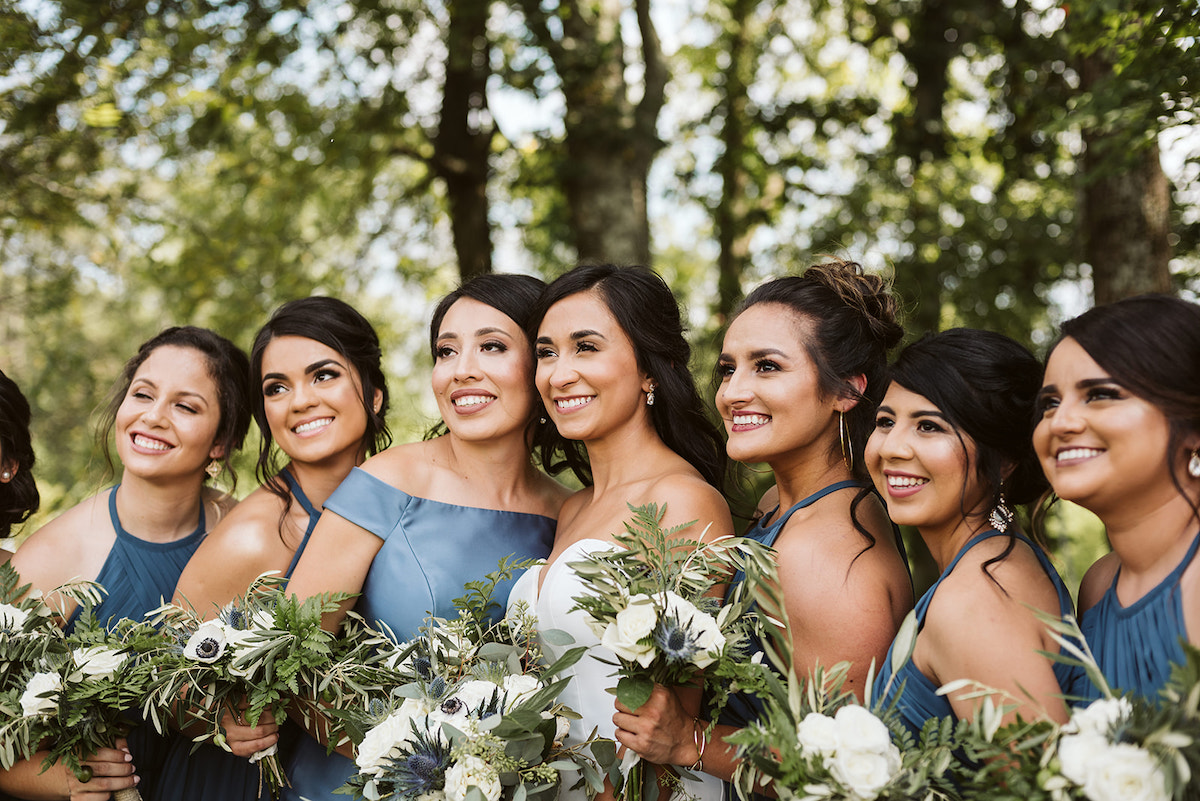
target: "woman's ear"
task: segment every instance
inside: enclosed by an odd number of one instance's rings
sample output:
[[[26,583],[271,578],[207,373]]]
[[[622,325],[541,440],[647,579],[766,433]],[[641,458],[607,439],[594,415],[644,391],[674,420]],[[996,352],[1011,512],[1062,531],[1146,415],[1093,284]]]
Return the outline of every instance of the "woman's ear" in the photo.
[[[374,413],[378,414],[382,406],[383,400],[383,390],[377,387],[374,391],[374,396],[372,406]]]
[[[865,374],[860,374],[844,380],[847,386],[836,400],[834,406],[834,411],[844,413],[848,412],[859,403],[865,392],[867,381]]]

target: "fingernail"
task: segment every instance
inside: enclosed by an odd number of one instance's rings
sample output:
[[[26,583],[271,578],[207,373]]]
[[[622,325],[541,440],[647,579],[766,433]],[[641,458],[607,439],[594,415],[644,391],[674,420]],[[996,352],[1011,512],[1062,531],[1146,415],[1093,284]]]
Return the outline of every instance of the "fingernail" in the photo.
[[[124,749],[124,761],[128,762],[132,762],[132,754],[126,749]]]

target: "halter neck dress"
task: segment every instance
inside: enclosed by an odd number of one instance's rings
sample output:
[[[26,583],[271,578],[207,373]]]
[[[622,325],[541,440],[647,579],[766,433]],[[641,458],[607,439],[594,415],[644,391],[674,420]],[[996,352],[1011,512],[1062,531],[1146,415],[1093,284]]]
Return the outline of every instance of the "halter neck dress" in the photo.
[[[501,559],[510,556],[539,559],[548,555],[553,543],[555,520],[536,514],[462,506],[412,496],[356,467],[325,504],[326,510],[358,525],[384,541],[367,574],[355,608],[366,620],[386,623],[401,640],[415,636],[427,615],[454,616],[453,599],[462,596],[464,585],[496,570]],[[336,753],[328,754],[326,748],[310,736],[301,736],[286,769],[291,784],[281,796],[288,801],[343,801],[347,796],[333,793],[357,770],[353,761]],[[502,600],[509,592],[510,581],[499,584],[495,596]]]
[[[267,786],[263,783],[259,765],[222,749],[211,742],[203,742],[193,750],[194,743],[184,734],[173,739],[153,796],[142,793],[145,801],[247,801],[270,798]],[[286,484],[293,499],[308,514],[308,522],[301,541],[283,577],[290,578],[320,517],[321,511],[313,505],[289,470],[285,469],[278,474]],[[301,733],[292,721],[288,721],[281,727],[278,749],[282,761],[293,749]]]
[[[918,669],[910,658],[895,674],[895,680],[888,684],[893,676],[891,666],[895,643],[893,643],[876,677],[872,695],[886,706],[899,694],[897,705],[902,723],[915,735],[919,733],[927,719],[953,717],[954,713],[947,697],[937,695],[938,686]],[[917,602],[915,612],[919,631],[923,627],[930,604],[939,586],[953,571],[959,562],[970,549],[987,539],[1007,535],[993,529],[978,534],[965,544],[935,582]],[[1061,615],[1071,614],[1073,610],[1070,594],[1043,550],[1023,535],[1017,534],[1017,538],[1032,549],[1039,563],[1055,587]],[[1057,662],[1052,667],[1060,687],[1066,687],[1070,674],[1068,666]]]
[[[1183,664],[1185,656],[1181,642],[1188,639],[1180,583],[1183,573],[1192,562],[1200,545],[1200,534],[1197,534],[1183,558],[1170,574],[1144,596],[1128,606],[1122,606],[1116,592],[1120,569],[1102,598],[1081,615],[1080,627],[1103,675],[1114,691],[1132,692],[1149,700],[1156,700],[1159,691],[1169,678],[1172,664]],[[1068,693],[1087,703],[1100,697],[1101,693],[1081,669],[1073,669]]]

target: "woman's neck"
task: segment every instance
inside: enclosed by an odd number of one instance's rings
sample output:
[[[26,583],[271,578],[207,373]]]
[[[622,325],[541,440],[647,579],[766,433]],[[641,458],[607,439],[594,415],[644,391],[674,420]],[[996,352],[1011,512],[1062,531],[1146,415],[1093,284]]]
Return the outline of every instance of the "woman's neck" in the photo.
[[[291,461],[284,469],[288,470],[314,508],[320,509],[331,494],[345,479],[354,467],[362,463],[364,459],[352,453],[335,460],[314,464]]]
[[[202,501],[202,477],[165,483],[154,482],[131,475],[126,469],[123,473],[120,486],[116,490],[116,506],[121,525],[126,531],[140,539],[153,542],[172,542],[190,535],[198,526]]]
[[[468,483],[481,500],[488,495],[493,503],[506,504],[529,493],[537,470],[531,463],[529,450],[523,432],[515,432],[512,436],[482,441],[467,441],[449,433],[440,438],[443,466]]]
[[[670,463],[682,458],[665,444],[647,419],[643,425],[636,425],[632,422],[600,439],[584,441],[593,481],[594,495],[599,497],[612,489],[644,480],[648,477],[661,475],[670,468]]]
[[[1192,507],[1186,498],[1176,492],[1171,497],[1155,505],[1139,504],[1136,509],[1122,509],[1101,515],[1111,545],[1120,560],[1123,578],[1144,577],[1147,581],[1155,583],[1170,573],[1183,557],[1200,527]]]
[[[918,526],[918,532],[938,567],[939,573],[944,572],[964,546],[975,536],[991,528],[986,516],[978,514],[966,517],[954,524],[936,529]]]
[[[827,449],[819,453],[810,453],[809,458],[799,459],[792,458],[776,460],[770,463],[776,482],[779,493],[779,505],[781,510],[785,510],[823,488],[835,483],[854,479],[852,472],[841,458],[832,457]]]

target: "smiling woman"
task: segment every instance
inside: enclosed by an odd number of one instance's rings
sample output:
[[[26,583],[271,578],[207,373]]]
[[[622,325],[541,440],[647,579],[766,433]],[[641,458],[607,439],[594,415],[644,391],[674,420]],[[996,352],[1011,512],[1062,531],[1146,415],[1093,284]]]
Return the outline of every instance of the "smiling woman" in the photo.
[[[169,328],[147,342],[125,366],[122,385],[109,404],[101,436],[106,445],[111,434],[123,466],[120,484],[84,501],[34,533],[11,559],[23,579],[45,594],[73,578],[95,579],[108,593],[90,612],[99,620],[113,623],[126,617],[138,620],[172,594],[181,571],[206,534],[234,504],[228,495],[204,488],[207,470],[225,464],[241,444],[249,423],[246,356],[228,341],[203,328]],[[0,786],[16,795],[49,798],[72,794],[105,793],[138,784],[142,792],[153,791],[168,743],[145,724],[129,734],[128,748],[103,749],[90,760],[93,780],[80,785],[71,772],[57,767],[39,775],[43,754],[0,775]],[[83,610],[51,593],[48,600],[57,604],[69,630]]]

